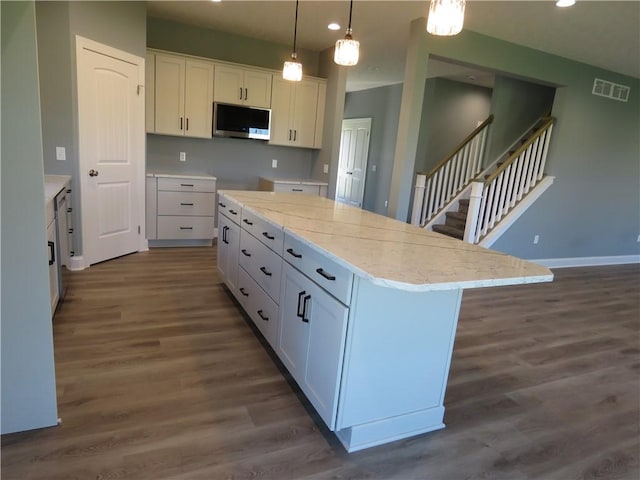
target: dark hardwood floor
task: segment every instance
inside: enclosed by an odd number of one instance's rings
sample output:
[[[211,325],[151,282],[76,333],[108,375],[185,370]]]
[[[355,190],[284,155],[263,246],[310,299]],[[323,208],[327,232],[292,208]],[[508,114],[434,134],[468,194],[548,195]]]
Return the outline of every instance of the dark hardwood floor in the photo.
[[[465,291],[445,403],[446,429],[348,455],[330,431],[322,424],[220,282],[215,267],[215,248],[157,249],[116,259],[67,276],[68,293],[55,318],[54,333],[60,427],[2,436],[2,480],[53,479],[318,479],[443,479],[639,479],[640,348],[640,267],[636,265],[556,270],[554,283]]]

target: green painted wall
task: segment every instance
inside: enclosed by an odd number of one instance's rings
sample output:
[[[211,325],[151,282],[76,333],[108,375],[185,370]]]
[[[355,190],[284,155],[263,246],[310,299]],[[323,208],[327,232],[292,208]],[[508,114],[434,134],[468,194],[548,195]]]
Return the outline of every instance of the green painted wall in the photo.
[[[49,291],[48,255],[44,201],[44,185],[36,42],[35,7],[33,2],[17,2],[1,1],[0,5],[1,27],[1,153],[2,159],[1,170],[1,321],[1,434],[55,425],[57,421],[57,412],[53,344]]]
[[[556,183],[507,232],[492,248],[528,259],[636,255],[640,252],[637,240],[640,229],[640,161],[640,80],[468,31],[451,38],[438,38],[424,33],[424,20],[412,21],[405,82],[409,87],[403,93],[398,144],[405,144],[403,148],[396,147],[394,174],[391,193],[396,203],[395,214],[397,218],[407,219],[415,164],[415,154],[419,127],[410,122],[421,110],[424,93],[422,88],[426,75],[421,59],[434,55],[487,68],[536,83],[562,86],[556,92],[552,115],[557,118],[547,162],[547,173],[556,177]],[[628,103],[619,102],[591,95],[594,77],[602,78],[632,87]],[[540,235],[540,243],[534,246],[532,242],[534,234]]]

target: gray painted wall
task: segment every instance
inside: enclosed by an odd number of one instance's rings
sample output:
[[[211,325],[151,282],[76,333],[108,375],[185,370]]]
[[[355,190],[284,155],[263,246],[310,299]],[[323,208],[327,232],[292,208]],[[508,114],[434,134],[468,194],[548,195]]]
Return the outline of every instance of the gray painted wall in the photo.
[[[479,121],[483,121],[489,116],[491,109],[492,89],[440,78],[430,78],[425,81],[425,89],[421,125],[416,154],[416,171],[427,172],[450,153],[465,138],[477,127]]]
[[[84,37],[144,58],[146,51],[146,7],[144,2],[106,2],[75,1],[71,2],[36,2],[36,12],[40,78],[42,79],[40,91],[42,115],[42,132],[44,152],[44,169],[46,174],[64,174],[73,176],[72,188],[76,194],[72,196],[75,232],[81,232],[81,216],[77,124],[75,39],[76,35]],[[55,146],[65,147],[67,161],[56,161]],[[74,236],[74,249],[79,256],[82,252],[82,239],[79,233]]]
[[[486,164],[490,164],[500,156],[519,139],[528,128],[541,117],[550,113],[552,109],[555,93],[555,88],[512,78],[501,75],[497,75],[495,80],[494,91],[491,104],[491,112],[495,117],[490,129],[490,140],[485,158]]]
[[[533,82],[550,85],[564,85],[556,91],[552,115],[558,119],[554,130],[547,161],[547,173],[556,176],[556,182],[535,204],[492,248],[528,259],[637,255],[640,249],[637,240],[640,229],[640,190],[637,185],[640,175],[640,95],[640,80],[468,31],[455,37],[443,39],[424,34],[424,18],[412,22],[397,144],[396,149],[391,195],[395,203],[393,213],[399,218],[406,218],[409,210],[410,189],[415,165],[415,148],[420,127],[411,122],[421,112],[426,72],[423,59],[434,55],[503,72],[508,76],[529,79]],[[610,100],[590,94],[595,76],[632,87],[628,103]],[[540,235],[540,243],[534,246],[532,242],[534,234]]]
[[[56,425],[57,413],[52,328],[50,312],[47,238],[45,222],[43,162],[37,65],[35,7],[33,2],[4,2],[0,3],[1,29],[1,122],[2,128],[1,163],[1,297],[1,434]]]
[[[344,118],[372,118],[369,152],[368,169],[366,179],[363,205],[364,209],[385,215],[388,209],[384,202],[389,199],[389,194],[393,161],[398,124],[398,117],[402,92],[402,83],[390,86],[347,93],[345,100]],[[376,171],[372,170],[375,165]]]

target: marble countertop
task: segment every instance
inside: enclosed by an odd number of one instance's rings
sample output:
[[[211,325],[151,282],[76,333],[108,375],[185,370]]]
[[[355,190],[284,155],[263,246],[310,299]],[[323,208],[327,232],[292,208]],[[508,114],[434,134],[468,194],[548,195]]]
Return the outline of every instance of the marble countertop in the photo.
[[[288,233],[311,245],[319,251],[359,275],[377,284],[412,291],[447,290],[544,282],[553,280],[553,274],[548,268],[505,254],[467,243],[386,217],[320,197],[281,193],[226,190],[220,193],[229,196],[251,211],[282,227]]]
[[[208,174],[181,174],[175,173],[153,172],[147,172],[146,177],[170,178],[193,179],[216,180],[215,176]]]
[[[44,175],[45,183],[44,185],[45,189],[45,204],[51,202],[55,197],[71,180],[71,176],[61,175]]]
[[[309,185],[328,186],[328,183],[322,181],[310,179],[291,179],[267,177],[260,177],[263,179],[271,182],[284,184],[301,185]]]

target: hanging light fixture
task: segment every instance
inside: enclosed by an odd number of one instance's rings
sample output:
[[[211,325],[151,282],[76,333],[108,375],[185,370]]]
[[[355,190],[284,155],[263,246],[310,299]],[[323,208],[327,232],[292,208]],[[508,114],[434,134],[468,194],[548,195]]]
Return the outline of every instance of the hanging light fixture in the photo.
[[[296,44],[297,30],[298,8],[298,0],[296,0],[296,8],[294,29],[293,46],[293,50],[290,61],[285,61],[283,69],[283,79],[291,81],[302,81],[302,64],[297,61]]]
[[[462,29],[464,21],[465,0],[431,0],[427,24],[427,32],[434,35],[443,36],[450,36],[458,34]]]
[[[352,66],[358,64],[359,54],[359,41],[353,40],[352,35],[352,30],[351,26],[352,14],[353,0],[351,0],[350,5],[349,22],[345,37],[345,38],[337,41],[335,47],[334,60],[336,64],[347,66]]]

